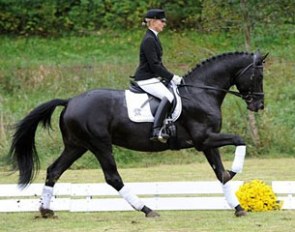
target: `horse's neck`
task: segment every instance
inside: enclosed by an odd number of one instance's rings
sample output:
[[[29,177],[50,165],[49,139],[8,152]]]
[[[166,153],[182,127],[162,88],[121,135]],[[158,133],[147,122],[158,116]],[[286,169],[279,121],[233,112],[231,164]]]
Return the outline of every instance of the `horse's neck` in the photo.
[[[187,84],[198,85],[210,86],[224,89],[228,89],[230,88],[231,78],[231,74],[230,70],[223,69],[218,71],[208,66],[209,67],[205,67],[197,69],[190,74],[190,75],[185,78],[185,81]]]
[[[192,72],[185,76],[184,80],[187,84],[200,85],[211,86],[228,90],[233,84],[233,80],[238,71],[245,65],[245,59],[241,59],[243,55],[231,56],[228,55],[220,59],[210,60],[201,65],[198,65]]]

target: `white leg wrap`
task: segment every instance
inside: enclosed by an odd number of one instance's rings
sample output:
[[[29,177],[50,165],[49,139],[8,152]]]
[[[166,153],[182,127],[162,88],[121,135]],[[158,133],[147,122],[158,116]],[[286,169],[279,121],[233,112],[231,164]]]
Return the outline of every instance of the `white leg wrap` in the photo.
[[[232,190],[231,183],[229,182],[225,183],[227,184],[222,184],[222,188],[227,202],[231,208],[234,208],[240,204],[236,196],[234,191]]]
[[[143,209],[144,205],[144,204],[136,195],[132,193],[128,187],[124,186],[123,187],[119,192],[120,196],[124,198],[134,209],[139,211]]]
[[[236,173],[242,172],[243,167],[244,163],[244,161],[246,153],[246,146],[244,145],[239,145],[241,146],[237,146],[235,152],[235,156],[232,166],[232,171]]]
[[[50,202],[53,195],[53,187],[45,186],[44,185],[40,201],[41,205],[42,208],[46,209],[50,209]]]

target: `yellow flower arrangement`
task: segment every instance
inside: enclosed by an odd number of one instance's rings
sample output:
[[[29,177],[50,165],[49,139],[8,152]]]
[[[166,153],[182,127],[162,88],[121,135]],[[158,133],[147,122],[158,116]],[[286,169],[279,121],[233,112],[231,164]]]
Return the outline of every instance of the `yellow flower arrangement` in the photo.
[[[260,212],[262,211],[277,210],[281,209],[282,205],[283,202],[277,200],[277,198],[273,191],[271,187],[264,182],[260,180],[252,180],[252,181],[244,183],[243,185],[239,187],[238,191],[236,193],[237,198],[238,198],[241,205],[246,211]]]

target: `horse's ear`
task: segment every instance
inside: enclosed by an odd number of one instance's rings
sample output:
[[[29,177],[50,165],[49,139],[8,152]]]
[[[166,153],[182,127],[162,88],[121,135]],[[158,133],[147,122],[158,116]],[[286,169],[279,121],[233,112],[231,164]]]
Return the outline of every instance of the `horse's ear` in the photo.
[[[262,57],[262,61],[264,61],[269,54],[269,52],[268,52]]]
[[[260,65],[258,64],[262,65],[262,62],[263,64],[266,58],[269,54],[269,52],[264,55],[261,55],[260,51],[258,50],[257,50],[254,55],[254,64],[256,65]]]

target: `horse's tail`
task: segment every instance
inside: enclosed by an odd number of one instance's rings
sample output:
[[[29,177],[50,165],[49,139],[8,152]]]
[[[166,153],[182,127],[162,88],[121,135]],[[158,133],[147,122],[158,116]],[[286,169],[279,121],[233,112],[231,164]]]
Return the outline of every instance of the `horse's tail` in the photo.
[[[16,125],[16,130],[13,137],[12,144],[10,149],[9,154],[12,160],[14,170],[19,170],[19,178],[18,183],[21,187],[25,187],[31,183],[40,167],[40,163],[39,159],[35,145],[35,134],[39,123],[42,122],[44,128],[51,127],[51,117],[54,111],[57,106],[66,106],[69,100],[55,99],[41,105],[37,107],[33,110],[23,119]]]

